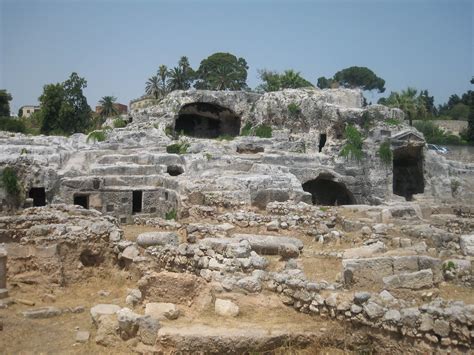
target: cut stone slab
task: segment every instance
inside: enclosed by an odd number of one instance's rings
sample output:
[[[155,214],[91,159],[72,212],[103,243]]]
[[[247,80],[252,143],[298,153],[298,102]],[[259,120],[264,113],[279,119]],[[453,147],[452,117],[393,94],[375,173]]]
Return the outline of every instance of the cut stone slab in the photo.
[[[215,304],[215,313],[221,316],[228,317],[237,317],[239,313],[239,308],[236,304],[229,300],[220,299],[216,299]]]
[[[62,314],[62,310],[56,307],[44,307],[42,308],[30,309],[23,312],[22,313],[24,317],[32,319],[39,319],[50,318],[58,316]]]
[[[280,255],[284,257],[297,257],[303,248],[303,243],[299,239],[290,237],[283,237],[268,235],[242,234],[234,234],[231,238],[241,240],[247,240],[254,251],[261,255]]]
[[[385,244],[382,242],[378,241],[372,244],[350,249],[345,250],[343,254],[343,258],[350,259],[364,258],[371,257],[376,254],[380,254],[384,252],[386,249]]]
[[[1,288],[0,291],[0,299],[3,299],[8,298],[9,294],[8,291],[9,290],[5,288]]]
[[[78,343],[84,343],[88,342],[90,335],[91,334],[87,331],[77,331],[76,334],[75,341]]]
[[[162,246],[169,245],[178,246],[179,242],[179,239],[177,234],[173,232],[146,232],[148,233],[143,233],[138,236],[136,241],[139,246],[145,248],[152,246]]]
[[[94,323],[97,323],[100,317],[104,315],[115,315],[117,311],[118,311],[122,308],[117,305],[111,304],[98,304],[91,308],[90,311],[91,316]]]
[[[158,320],[168,319],[173,320],[179,318],[180,312],[176,305],[172,303],[167,303],[151,302],[146,304],[145,309],[145,315]]]
[[[416,272],[410,273],[403,273],[391,276],[384,277],[383,280],[385,288],[391,289],[403,288],[417,290],[415,289],[429,288],[433,287],[433,273],[430,268]]]

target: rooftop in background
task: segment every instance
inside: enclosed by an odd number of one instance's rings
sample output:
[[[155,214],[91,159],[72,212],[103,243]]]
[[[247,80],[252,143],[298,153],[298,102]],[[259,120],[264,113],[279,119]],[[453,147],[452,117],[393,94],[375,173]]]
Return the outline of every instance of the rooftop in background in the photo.
[[[25,106],[21,106],[19,110],[21,113],[20,117],[28,118],[35,112],[40,110],[40,106],[30,105],[23,105]]]

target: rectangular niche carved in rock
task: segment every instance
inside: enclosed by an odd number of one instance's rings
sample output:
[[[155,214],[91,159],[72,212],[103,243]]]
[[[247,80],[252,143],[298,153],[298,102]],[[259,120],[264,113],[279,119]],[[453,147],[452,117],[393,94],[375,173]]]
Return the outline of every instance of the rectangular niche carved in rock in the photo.
[[[142,212],[142,202],[143,192],[140,190],[136,190],[138,191],[133,191],[132,198],[132,213],[138,213]]]

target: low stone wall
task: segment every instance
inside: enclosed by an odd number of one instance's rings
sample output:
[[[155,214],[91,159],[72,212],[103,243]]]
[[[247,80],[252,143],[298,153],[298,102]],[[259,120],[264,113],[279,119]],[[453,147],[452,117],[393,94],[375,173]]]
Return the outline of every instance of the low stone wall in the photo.
[[[122,232],[113,218],[101,216],[99,212],[66,205],[53,205],[46,207],[24,209],[21,214],[4,217],[0,217],[0,234],[3,248],[8,252],[8,279],[27,280],[31,279],[38,283],[38,278],[43,278],[45,281],[62,285],[77,281],[89,275],[89,270],[93,270],[95,266],[111,266],[115,263],[116,255],[113,248],[122,240]]]

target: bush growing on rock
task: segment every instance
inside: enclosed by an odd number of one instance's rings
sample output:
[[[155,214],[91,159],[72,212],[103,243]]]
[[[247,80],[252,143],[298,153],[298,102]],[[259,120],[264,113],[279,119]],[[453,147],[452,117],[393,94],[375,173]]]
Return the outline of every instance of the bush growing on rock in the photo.
[[[264,125],[260,125],[255,128],[255,136],[259,137],[260,138],[271,138],[272,136],[272,130],[271,126]]]
[[[22,133],[26,133],[26,127],[23,121],[18,120],[7,117],[0,117],[0,130],[12,132]]]
[[[167,153],[172,154],[185,154],[190,145],[186,142],[178,142],[180,143],[175,143],[167,146],[166,149]]]
[[[126,127],[127,123],[126,121],[119,117],[120,118],[116,118],[113,122],[114,128],[122,128]]]
[[[380,146],[378,152],[378,154],[380,158],[384,164],[389,165],[392,163],[392,156],[393,158],[392,152],[390,146],[390,142],[386,141],[384,141]]]
[[[345,137],[347,141],[340,152],[340,155],[346,158],[349,158],[357,160],[361,160],[363,156],[362,147],[363,142],[361,133],[359,131],[356,127],[352,125],[348,125],[345,130]]]

